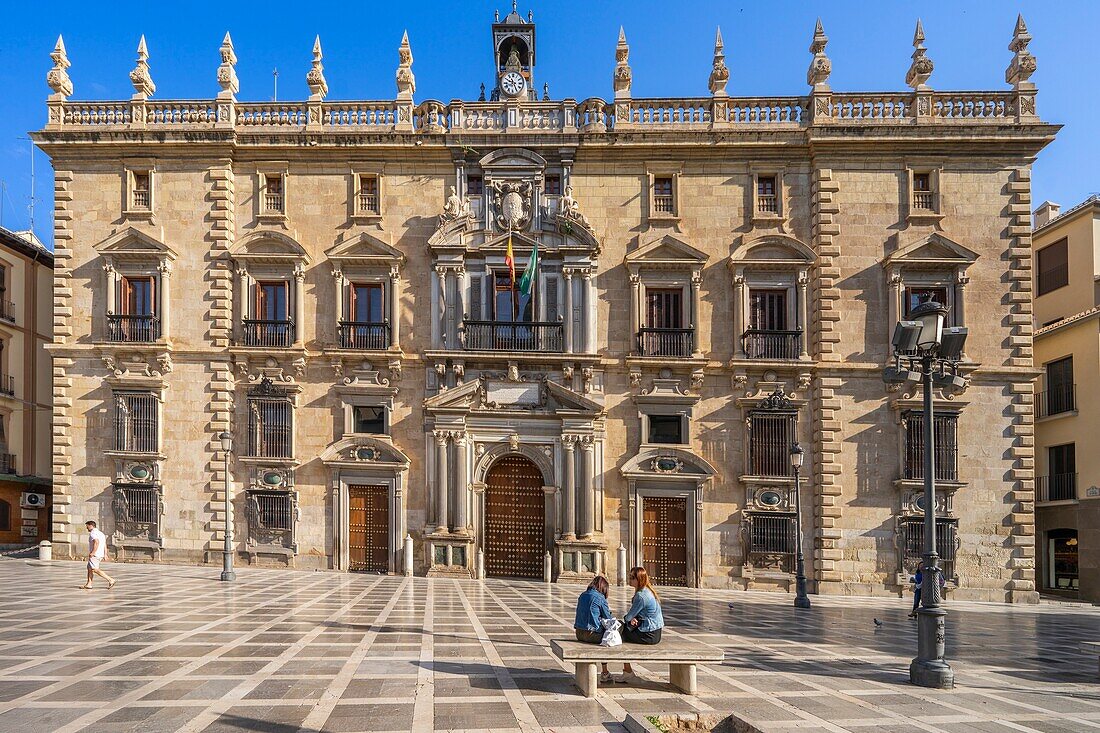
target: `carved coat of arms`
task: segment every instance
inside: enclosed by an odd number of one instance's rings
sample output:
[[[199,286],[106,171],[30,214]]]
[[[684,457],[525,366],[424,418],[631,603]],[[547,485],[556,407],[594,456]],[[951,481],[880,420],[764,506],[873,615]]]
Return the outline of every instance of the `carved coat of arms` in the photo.
[[[502,182],[493,184],[494,201],[496,212],[496,223],[499,228],[511,230],[523,230],[530,221],[531,211],[531,197],[532,189],[531,182],[524,182]]]

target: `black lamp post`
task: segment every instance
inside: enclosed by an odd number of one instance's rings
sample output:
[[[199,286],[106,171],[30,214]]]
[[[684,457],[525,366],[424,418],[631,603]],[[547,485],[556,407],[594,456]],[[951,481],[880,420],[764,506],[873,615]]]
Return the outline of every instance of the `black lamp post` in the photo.
[[[228,432],[222,432],[219,436],[223,450],[225,485],[224,483],[225,498],[224,509],[225,517],[223,563],[223,569],[221,575],[221,581],[235,581],[235,573],[233,569],[233,564],[231,506],[230,454],[232,449],[232,435]]]
[[[946,611],[940,606],[941,594],[939,558],[936,548],[935,491],[935,439],[933,405],[933,385],[944,387],[963,387],[966,381],[957,373],[967,333],[965,328],[943,328],[948,309],[932,299],[919,305],[911,313],[910,320],[898,322],[893,337],[894,365],[885,370],[884,379],[889,383],[921,382],[923,390],[923,445],[924,531],[925,549],[922,560],[921,605],[917,612],[918,622],[918,652],[910,666],[910,680],[913,684],[934,688],[952,688],[954,684],[953,671],[944,658]]]
[[[800,470],[803,463],[804,451],[796,441],[791,447],[790,452],[791,465],[794,471],[795,484],[794,491],[795,497],[796,553],[796,594],[794,605],[798,608],[811,608],[811,603],[806,590],[806,581],[804,563],[801,507],[800,492]]]

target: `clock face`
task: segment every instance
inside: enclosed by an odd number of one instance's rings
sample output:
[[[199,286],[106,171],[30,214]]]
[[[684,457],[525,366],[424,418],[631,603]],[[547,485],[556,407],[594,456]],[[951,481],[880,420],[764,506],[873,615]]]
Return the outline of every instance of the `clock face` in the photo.
[[[519,95],[523,92],[525,85],[525,80],[519,72],[512,71],[504,74],[501,78],[501,89],[508,95],[514,97]]]

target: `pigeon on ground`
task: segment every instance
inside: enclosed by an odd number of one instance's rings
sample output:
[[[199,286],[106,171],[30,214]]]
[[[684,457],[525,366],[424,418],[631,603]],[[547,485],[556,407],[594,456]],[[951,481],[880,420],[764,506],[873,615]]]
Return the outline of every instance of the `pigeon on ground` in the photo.
[[[883,626],[883,622],[876,618],[874,618],[873,621],[876,627],[880,627]]]

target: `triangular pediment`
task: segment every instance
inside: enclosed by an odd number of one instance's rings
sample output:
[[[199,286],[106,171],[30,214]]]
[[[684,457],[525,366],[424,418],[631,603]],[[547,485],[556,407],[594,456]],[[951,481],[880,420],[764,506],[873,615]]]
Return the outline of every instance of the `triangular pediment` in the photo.
[[[100,254],[123,258],[165,258],[173,260],[177,257],[176,252],[170,247],[154,237],[133,227],[127,227],[117,232],[94,246]]]
[[[460,409],[471,409],[474,405],[481,385],[477,379],[454,388],[444,390],[424,401],[425,408],[431,410]]]
[[[326,257],[332,261],[368,265],[373,264],[390,266],[402,264],[406,258],[402,253],[380,238],[369,232],[364,232],[342,241],[325,251]]]
[[[813,263],[816,258],[815,254],[811,248],[796,238],[781,234],[772,234],[746,241],[739,245],[730,257],[730,262],[739,264],[788,265],[804,266]]]
[[[602,413],[603,409],[600,404],[569,388],[555,382],[547,381],[546,385],[554,406],[558,410],[574,411],[595,414]]]
[[[904,244],[883,261],[884,266],[897,265],[920,266],[965,266],[971,264],[979,257],[977,253],[940,233],[936,232]]]
[[[625,256],[624,261],[628,268],[635,271],[641,267],[674,268],[694,269],[702,266],[708,259],[708,255],[674,236],[667,235],[642,246]]]
[[[237,259],[276,260],[284,261],[299,260],[307,263],[311,260],[304,248],[293,238],[283,232],[270,230],[263,230],[250,233],[235,244],[231,251],[231,256]]]

